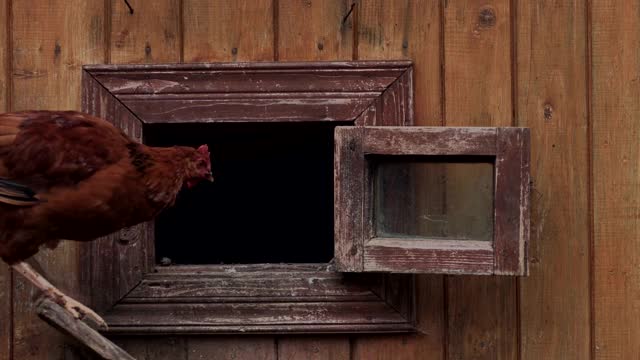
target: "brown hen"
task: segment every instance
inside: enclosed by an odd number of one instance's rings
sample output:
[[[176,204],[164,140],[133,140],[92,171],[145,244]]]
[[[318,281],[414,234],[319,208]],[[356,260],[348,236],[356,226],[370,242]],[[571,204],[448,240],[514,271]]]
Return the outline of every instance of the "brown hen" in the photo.
[[[154,218],[160,211],[173,204],[179,191],[185,186],[190,187],[203,180],[213,181],[207,144],[197,149],[186,147],[156,148],[137,143],[108,122],[86,114],[75,112],[32,111],[0,114],[0,257],[39,288],[78,318],[86,316],[106,328],[104,321],[90,309],[65,295],[48,282],[24,261],[36,253],[42,245],[54,248],[61,239],[80,241],[88,241]]]

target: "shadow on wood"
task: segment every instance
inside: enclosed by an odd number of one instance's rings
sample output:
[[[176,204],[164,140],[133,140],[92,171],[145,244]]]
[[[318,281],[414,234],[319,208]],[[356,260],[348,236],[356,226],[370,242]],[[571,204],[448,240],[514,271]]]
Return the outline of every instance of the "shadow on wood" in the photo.
[[[136,360],[132,356],[100,334],[82,321],[75,318],[62,307],[46,297],[40,297],[37,302],[36,306],[38,315],[53,327],[71,337],[90,349],[102,359],[111,360]]]

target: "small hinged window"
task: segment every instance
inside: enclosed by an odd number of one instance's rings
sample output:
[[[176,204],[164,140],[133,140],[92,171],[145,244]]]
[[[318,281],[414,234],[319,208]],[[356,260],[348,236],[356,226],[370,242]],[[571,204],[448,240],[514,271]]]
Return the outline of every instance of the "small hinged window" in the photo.
[[[335,134],[335,252],[338,269],[347,272],[388,272],[525,275],[527,271],[526,250],[529,233],[529,130],[524,128],[379,127],[337,127]]]

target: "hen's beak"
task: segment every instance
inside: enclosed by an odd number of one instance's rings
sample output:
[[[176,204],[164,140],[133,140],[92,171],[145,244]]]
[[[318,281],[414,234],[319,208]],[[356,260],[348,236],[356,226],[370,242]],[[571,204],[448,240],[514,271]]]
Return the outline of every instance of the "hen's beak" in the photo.
[[[210,182],[213,182],[214,180],[214,178],[211,172],[210,172],[206,175],[205,180],[206,180]]]

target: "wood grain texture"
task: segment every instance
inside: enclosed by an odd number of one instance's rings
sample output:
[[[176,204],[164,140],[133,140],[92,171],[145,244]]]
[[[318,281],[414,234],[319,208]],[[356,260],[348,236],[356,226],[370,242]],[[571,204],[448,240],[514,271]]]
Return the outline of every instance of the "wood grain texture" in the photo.
[[[343,0],[312,0],[308,1],[288,0],[278,0],[278,19],[277,35],[278,43],[278,60],[282,61],[301,60],[351,60],[353,53],[353,22],[354,16],[351,5],[353,1]]]
[[[465,1],[449,0],[444,9],[444,58],[445,110],[447,126],[508,126],[512,124],[511,36],[510,1]],[[516,280],[511,278],[488,277],[484,278],[463,276],[459,277],[447,277],[447,354],[450,359],[517,359],[518,345],[516,287]]]
[[[233,304],[217,303],[203,303],[195,304],[183,303],[167,304],[121,303],[114,306],[104,317],[109,325],[108,332],[112,334],[132,334],[141,335],[164,334],[215,334],[290,333],[345,333],[361,331],[368,332],[404,332],[412,329],[403,316],[383,301],[355,301],[351,302],[287,302],[253,303],[245,302]]]
[[[113,341],[125,350],[137,360],[177,360],[200,359],[204,357],[189,357],[188,339],[183,337],[174,337],[162,336],[160,337],[146,337],[142,338],[136,337],[114,337]]]
[[[220,0],[216,1],[202,0],[183,0],[183,7],[184,24],[183,31],[184,44],[183,49],[185,62],[238,61],[265,61],[274,60],[273,0]]]
[[[615,359],[636,358],[640,352],[640,286],[640,171],[640,147],[638,143],[640,108],[640,81],[640,57],[637,52],[628,50],[640,48],[640,22],[637,16],[640,12],[640,4],[630,1],[618,2],[592,1],[592,12],[592,152],[594,246],[593,250],[594,294],[595,358],[600,359]]]
[[[224,93],[277,92],[281,93],[294,92],[382,92],[408,69],[409,63],[405,62],[383,64],[373,64],[357,67],[350,63],[331,65],[320,63],[300,63],[286,67],[280,66],[275,63],[266,63],[254,68],[250,64],[241,68],[229,67],[227,62],[215,68],[204,65],[185,68],[178,66],[161,69],[138,67],[94,67],[89,69],[97,80],[113,93],[119,96],[126,94],[145,94]]]
[[[363,94],[357,93],[352,95],[341,93],[301,93],[289,94],[285,93],[263,96],[254,93],[217,96],[219,94],[207,94],[199,96],[189,94],[185,95],[155,96],[151,99],[138,97],[130,99],[122,99],[124,104],[141,118],[146,123],[199,122],[210,117],[211,113],[217,115],[208,122],[267,122],[336,121],[352,121],[366,109],[375,98],[375,95],[367,93]]]
[[[497,155],[495,164],[494,235],[494,270],[497,275],[528,275],[528,260],[526,255],[529,241],[530,213],[529,207],[530,187],[530,154],[530,134],[529,129],[519,128],[498,128]]]
[[[28,1],[12,2],[12,20],[11,33],[13,48],[11,56],[12,65],[11,92],[20,96],[12,96],[11,105],[12,110],[29,110],[33,109],[50,110],[80,110],[80,95],[81,65],[88,63],[100,63],[104,61],[105,47],[104,21],[105,11],[105,2],[101,0],[86,1]],[[58,359],[63,357],[65,339],[59,333],[37,318],[32,299],[36,292],[32,286],[17,276],[14,283],[14,358],[27,360]],[[35,257],[44,269],[49,280],[67,294],[81,301],[85,300],[84,291],[80,286],[79,255],[77,244],[63,241],[55,251],[43,250]]]
[[[188,333],[301,333],[328,333],[365,331],[378,332],[396,332],[411,329],[413,307],[409,297],[411,287],[398,281],[390,298],[371,289],[380,288],[381,277],[339,274],[325,264],[294,264],[290,265],[264,264],[248,265],[190,266],[162,267],[150,274],[106,315],[112,333],[136,333],[140,334],[161,333],[173,334]]]
[[[496,155],[497,128],[473,127],[387,127],[382,127],[368,127],[364,129],[362,148],[363,154],[390,155]]]
[[[255,360],[277,360],[277,353],[273,338],[269,337],[255,336],[242,336],[240,337],[190,337],[188,340],[188,359],[222,359]]]
[[[111,1],[110,63],[129,63],[180,62],[180,54],[182,49],[180,29],[181,0],[156,0],[154,1],[140,1],[132,2],[134,13],[130,13],[124,1]]]
[[[133,357],[107,339],[82,321],[75,318],[65,309],[47,297],[42,297],[37,300],[36,306],[38,315],[52,326],[62,332],[70,336],[78,341],[83,345],[90,349],[102,359],[109,360],[135,360]]]
[[[588,359],[590,355],[590,326],[589,253],[589,157],[587,105],[588,94],[586,49],[588,38],[586,12],[587,1],[566,1],[557,4],[546,2],[519,2],[516,10],[518,30],[516,67],[518,95],[516,111],[517,125],[531,128],[532,155],[531,170],[533,185],[531,197],[532,202],[530,258],[530,276],[520,279],[521,359]]]
[[[435,1],[404,1],[362,0],[356,7],[358,17],[357,22],[357,55],[360,60],[383,59],[411,59],[414,64],[414,97],[415,125],[424,126],[435,126],[442,125],[442,111],[443,105],[440,49],[444,46],[441,36],[441,7],[443,2]],[[355,337],[352,347],[352,359],[391,359],[395,360],[428,358],[437,360],[445,358],[444,296],[443,275],[419,275],[416,281],[416,316],[420,333],[411,335],[395,336]]]
[[[414,64],[414,80],[416,125],[427,126],[442,125],[441,73],[441,62],[439,50],[442,45],[440,37],[440,3],[433,1],[401,1],[365,0],[357,2],[358,26],[357,32],[358,46],[357,52],[359,60],[410,59]]]
[[[349,341],[345,341],[345,337],[291,337],[278,339],[278,360],[295,360],[299,359],[318,360],[350,360],[350,345]]]
[[[144,280],[122,301],[130,303],[156,302],[169,303],[194,302],[265,302],[352,301],[375,301],[379,300],[366,284],[362,284],[347,278],[339,273],[327,270],[325,264],[308,264],[307,267],[282,265],[276,268],[269,265],[225,266],[207,266],[205,271],[186,273],[171,273],[160,267],[154,272],[146,275]],[[226,270],[218,272],[221,267]]]
[[[453,241],[441,240],[425,241],[410,239],[375,238],[366,243],[364,247],[364,271],[379,271],[399,273],[463,274],[493,274],[494,268],[495,254],[489,243],[484,241]]]
[[[9,34],[10,15],[8,11],[9,9],[9,0],[0,0],[0,25],[0,39],[2,42],[0,46],[0,111],[5,112],[9,110],[10,98],[9,98],[11,82],[10,81],[9,68],[11,57],[9,42],[10,32]]]
[[[12,352],[12,346],[11,342],[13,329],[12,328],[12,271],[10,267],[4,263],[0,263],[0,360],[11,360]],[[10,82],[7,77],[8,73],[9,60],[8,51],[10,50],[7,45],[9,39],[8,26],[0,26],[0,38],[4,42],[0,47],[0,112],[7,112],[10,101],[9,96]],[[8,4],[8,0],[2,0],[0,3],[0,24],[9,24]]]
[[[358,127],[337,127],[335,133],[334,142],[335,146],[334,161],[334,204],[336,208],[334,215],[335,247],[334,253],[337,267],[339,271],[354,272],[363,272],[364,238],[364,216],[362,203],[364,198],[365,185],[364,181],[365,161],[362,151],[362,141],[363,129]]]

